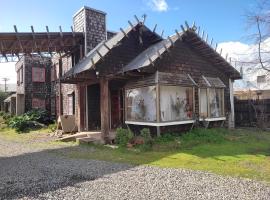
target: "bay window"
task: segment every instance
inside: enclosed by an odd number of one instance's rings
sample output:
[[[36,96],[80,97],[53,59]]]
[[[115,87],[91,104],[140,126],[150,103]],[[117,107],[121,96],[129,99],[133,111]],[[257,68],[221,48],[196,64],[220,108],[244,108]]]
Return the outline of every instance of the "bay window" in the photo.
[[[139,121],[152,122],[156,122],[156,87],[154,86],[146,86],[148,87],[143,87],[139,88],[131,89],[126,90],[126,119],[129,121]]]
[[[125,91],[125,100],[126,122],[127,124],[131,124],[155,126],[163,126],[190,123],[194,123],[194,87],[195,85],[193,80],[191,80],[190,76],[184,75],[157,72],[153,77],[148,77],[143,80],[135,80],[127,85]],[[142,83],[147,82],[148,85],[139,86],[138,82]]]
[[[225,116],[224,109],[224,89],[225,85],[223,83],[219,78],[215,78],[203,77],[203,79],[207,83],[200,88],[199,89],[199,109],[200,119],[222,118],[226,117]]]
[[[192,119],[193,115],[193,89],[192,87],[170,86],[165,86],[161,85],[160,88],[160,117],[162,122],[167,121],[172,121],[187,120]]]

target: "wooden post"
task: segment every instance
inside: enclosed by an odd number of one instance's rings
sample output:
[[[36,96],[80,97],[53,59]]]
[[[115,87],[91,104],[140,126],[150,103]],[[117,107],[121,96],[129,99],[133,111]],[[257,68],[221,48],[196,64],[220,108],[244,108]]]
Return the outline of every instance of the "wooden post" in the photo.
[[[77,87],[78,93],[78,115],[77,113],[78,119],[77,121],[78,125],[78,131],[84,131],[85,127],[84,125],[85,123],[84,115],[85,111],[85,86],[79,85],[78,83]]]
[[[63,106],[62,97],[62,87],[61,83],[62,71],[62,58],[60,58],[59,61],[59,116],[62,115],[63,115],[63,109],[61,108],[63,108],[62,104]]]
[[[101,77],[100,80],[100,103],[101,121],[101,130],[102,138],[105,143],[109,143],[109,132],[110,126],[109,128],[110,123],[109,110],[109,88],[108,81],[105,77]]]
[[[233,80],[231,79],[229,79],[229,85],[230,95],[230,99],[231,109],[229,117],[229,128],[235,128],[235,120],[234,105],[233,87]],[[223,103],[224,101],[224,89],[223,91]],[[223,105],[223,114],[225,111],[225,109]]]
[[[158,74],[159,76],[158,72],[159,73],[157,70],[156,75],[156,107],[157,123],[160,123],[160,88],[159,81],[158,78],[159,80]],[[155,127],[157,128],[157,137],[160,137],[161,135],[161,133],[160,126]]]

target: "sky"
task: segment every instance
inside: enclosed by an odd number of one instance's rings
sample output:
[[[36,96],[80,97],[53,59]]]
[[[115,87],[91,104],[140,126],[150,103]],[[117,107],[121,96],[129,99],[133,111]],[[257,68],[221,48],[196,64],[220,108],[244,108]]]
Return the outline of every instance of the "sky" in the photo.
[[[140,17],[147,14],[146,24],[149,28],[153,28],[157,23],[157,32],[164,30],[165,36],[174,34],[176,28],[180,31],[180,25],[187,21],[190,25],[194,22],[212,38],[213,37],[215,42],[224,44],[229,43],[238,43],[250,45],[252,41],[248,40],[249,31],[252,32],[252,30],[247,30],[246,14],[249,10],[253,9],[256,4],[256,0],[177,0],[85,0],[0,0],[0,32],[14,32],[13,25],[17,25],[18,32],[31,32],[30,26],[33,25],[35,32],[46,31],[45,26],[49,26],[49,31],[59,31],[60,24],[63,31],[71,31],[72,21],[72,15],[84,5],[103,11],[107,13],[107,30],[119,31],[120,26],[124,28],[128,26],[128,20],[135,22],[134,15]],[[10,83],[16,83],[16,76],[13,62],[6,64],[0,64],[0,85],[3,77],[10,77]],[[228,49],[227,52],[230,52],[231,46],[225,45]]]

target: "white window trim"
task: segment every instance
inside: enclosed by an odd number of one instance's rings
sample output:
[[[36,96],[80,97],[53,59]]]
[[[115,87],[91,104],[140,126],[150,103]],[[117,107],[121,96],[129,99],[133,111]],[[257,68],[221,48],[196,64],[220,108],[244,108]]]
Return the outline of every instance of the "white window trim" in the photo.
[[[151,126],[159,127],[166,126],[177,125],[186,124],[190,124],[195,123],[195,120],[184,120],[186,121],[182,121],[166,122],[161,122],[157,123],[153,122],[145,122],[129,121],[125,121],[126,124],[140,125]]]
[[[226,117],[220,117],[216,118],[200,118],[199,121],[222,121],[226,120]]]

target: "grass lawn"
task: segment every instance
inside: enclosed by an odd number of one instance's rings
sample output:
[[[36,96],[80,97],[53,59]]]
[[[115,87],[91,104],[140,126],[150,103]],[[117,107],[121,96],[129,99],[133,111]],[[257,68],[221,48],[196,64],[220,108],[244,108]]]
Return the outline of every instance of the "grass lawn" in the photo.
[[[80,145],[73,143],[56,143],[48,142],[49,147],[54,144],[63,145],[65,148],[70,147],[67,151],[61,152],[54,151],[54,153],[71,158],[92,159],[128,163],[136,165],[147,165],[163,167],[178,168],[182,168],[207,171],[219,174],[249,178],[267,182],[270,183],[270,132],[256,130],[238,129],[229,131],[224,129],[198,129],[184,136],[162,137],[156,140],[152,150],[148,151],[141,151],[137,148],[127,149],[113,149],[109,147],[94,145]],[[32,131],[26,134],[17,134],[15,131],[5,127],[0,121],[0,137],[17,142],[22,142],[34,140],[41,135],[43,136],[49,131],[45,129],[37,131]],[[37,139],[33,145],[38,145]]]
[[[218,134],[224,135],[225,140],[214,142],[201,141],[201,138],[197,141],[181,141],[182,137],[177,137],[176,141],[160,142],[160,144],[155,144],[152,151],[142,152],[135,149],[112,149],[107,147],[95,146],[90,146],[96,150],[94,151],[81,151],[78,149],[73,149],[67,155],[72,158],[93,159],[127,163],[138,165],[147,165],[163,167],[178,168],[182,168],[207,171],[223,175],[236,176],[270,182],[270,132],[259,131],[255,131],[240,129],[229,131],[222,129],[214,129],[209,131]],[[180,145],[176,145],[176,142],[180,143]]]

